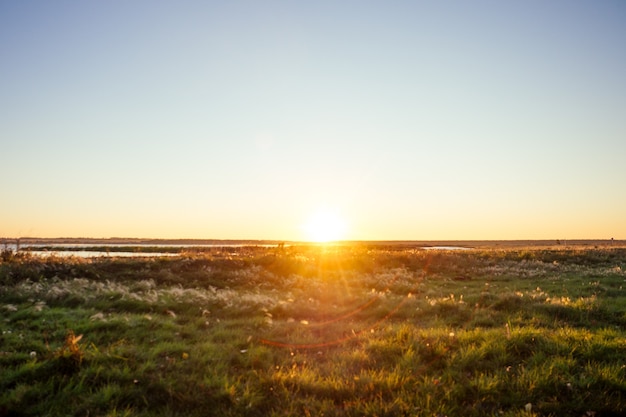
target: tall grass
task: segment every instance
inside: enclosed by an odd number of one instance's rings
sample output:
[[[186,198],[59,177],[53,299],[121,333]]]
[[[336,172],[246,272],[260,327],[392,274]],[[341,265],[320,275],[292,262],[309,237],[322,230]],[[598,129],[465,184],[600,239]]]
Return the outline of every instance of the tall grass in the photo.
[[[438,416],[618,415],[626,412],[626,298],[623,288],[626,278],[626,250],[619,249],[432,252],[368,247],[319,247],[253,248],[167,258],[79,259],[8,257],[0,263],[0,415],[124,415],[128,416],[211,415],[229,416],[258,415],[417,415]]]

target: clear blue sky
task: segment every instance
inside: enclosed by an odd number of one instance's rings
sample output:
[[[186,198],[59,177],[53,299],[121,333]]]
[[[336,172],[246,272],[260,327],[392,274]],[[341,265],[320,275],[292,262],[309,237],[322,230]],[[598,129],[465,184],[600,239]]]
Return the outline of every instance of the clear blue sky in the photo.
[[[491,239],[626,238],[626,1],[530,1],[237,1],[221,2],[199,1],[4,1],[0,3],[0,236],[24,236],[306,239],[304,223],[322,206],[346,221],[346,239]]]

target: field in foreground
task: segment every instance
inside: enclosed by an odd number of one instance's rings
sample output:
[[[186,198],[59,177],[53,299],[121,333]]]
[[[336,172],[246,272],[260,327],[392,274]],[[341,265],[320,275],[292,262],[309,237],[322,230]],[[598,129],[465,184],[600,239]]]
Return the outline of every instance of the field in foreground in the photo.
[[[176,416],[374,416],[595,416],[624,415],[626,405],[626,248],[577,249],[432,251],[371,247],[296,246],[283,248],[233,248],[172,258],[103,259],[74,259],[17,257],[5,252],[0,265],[0,416]]]

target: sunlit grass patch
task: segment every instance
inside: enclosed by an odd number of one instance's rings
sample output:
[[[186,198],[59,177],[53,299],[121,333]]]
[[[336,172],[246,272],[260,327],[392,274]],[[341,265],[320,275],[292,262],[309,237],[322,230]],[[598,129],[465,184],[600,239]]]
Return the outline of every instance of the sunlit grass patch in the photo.
[[[264,415],[400,415],[497,416],[620,414],[626,410],[626,297],[623,292],[626,252],[485,251],[428,253],[424,251],[359,248],[333,248],[326,251],[302,247],[269,254],[264,248],[235,257],[231,254],[186,256],[174,259],[108,260],[13,260],[0,264],[0,414],[51,415]]]

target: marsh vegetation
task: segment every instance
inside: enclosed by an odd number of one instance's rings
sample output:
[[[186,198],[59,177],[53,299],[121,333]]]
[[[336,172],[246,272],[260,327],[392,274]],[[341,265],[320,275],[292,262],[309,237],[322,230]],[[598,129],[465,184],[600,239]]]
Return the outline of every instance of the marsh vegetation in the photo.
[[[412,415],[427,416],[600,416],[626,413],[626,248],[436,251],[369,246],[293,246],[282,248],[240,248],[160,258],[38,258],[26,255],[4,254],[0,263],[0,416],[76,415],[175,416],[308,416]]]

